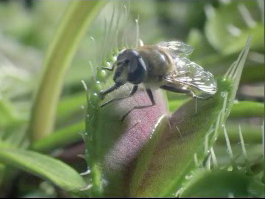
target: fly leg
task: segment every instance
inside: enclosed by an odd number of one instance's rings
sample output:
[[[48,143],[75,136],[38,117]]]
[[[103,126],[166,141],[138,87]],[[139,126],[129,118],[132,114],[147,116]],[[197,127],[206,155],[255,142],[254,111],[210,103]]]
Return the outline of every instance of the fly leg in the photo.
[[[164,86],[159,87],[168,91],[169,91],[181,93],[184,93],[192,97],[196,100],[195,103],[196,103],[195,108],[195,112],[197,115],[197,99],[202,99],[204,98],[195,95],[192,91],[184,89],[177,88],[172,86],[166,85],[162,85]]]
[[[110,71],[113,71],[114,69],[114,64],[111,68],[107,67],[102,67],[102,69]]]
[[[101,91],[100,94],[100,98],[103,99],[106,97],[104,96],[111,92],[119,88],[121,85],[116,83],[117,84],[115,84],[111,87],[108,89],[104,91]]]
[[[107,105],[108,104],[112,103],[112,102],[127,98],[132,96],[133,95],[134,95],[138,88],[138,85],[134,85],[129,95],[124,97],[116,98],[112,99],[105,103],[100,106],[103,107]]]
[[[154,106],[156,104],[154,99],[152,91],[150,89],[146,89],[147,95],[148,93],[149,98],[152,103],[153,104],[140,106],[135,106],[131,109],[123,116],[121,120],[123,121],[129,113],[133,111],[135,109],[140,109]]]
[[[197,96],[191,91],[187,94],[193,97],[194,99],[207,100],[208,100],[214,96],[210,95],[206,97]]]
[[[102,69],[110,71],[113,71],[116,65],[115,63],[110,67],[102,67]]]
[[[167,85],[162,85],[164,86],[159,87],[168,91],[180,93],[184,93],[192,97],[197,99],[206,100],[210,98],[211,96],[207,98],[205,98],[195,95],[194,92],[193,92],[189,90],[178,88],[177,88],[173,86]]]

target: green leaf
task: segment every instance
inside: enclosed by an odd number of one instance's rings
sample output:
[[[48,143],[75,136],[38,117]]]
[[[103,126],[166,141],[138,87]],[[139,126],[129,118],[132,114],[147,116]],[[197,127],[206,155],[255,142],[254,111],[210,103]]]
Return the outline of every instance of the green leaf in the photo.
[[[201,170],[194,172],[192,179],[188,182],[181,195],[181,197],[212,197],[225,197],[223,198],[230,197],[264,197],[264,192],[265,186],[253,176],[247,176],[245,172],[237,170],[230,171],[213,169],[212,171],[206,170]]]
[[[1,92],[0,94],[0,124],[1,126],[5,126],[5,125],[13,123],[14,124],[15,122],[19,122],[23,121],[22,117],[20,116],[14,106],[6,99],[1,96]]]
[[[170,100],[169,103],[169,109],[171,112],[175,111],[185,103],[185,100]]]
[[[83,92],[81,93],[80,93],[68,96],[62,99],[59,103],[57,109],[57,118],[56,118],[58,123],[62,123],[67,119],[71,118],[71,115],[72,117],[74,113],[79,113],[79,114],[83,111],[84,113],[84,110],[81,109],[81,106],[86,104],[86,96],[84,92]]]
[[[235,101],[233,105],[230,116],[230,118],[247,117],[263,117],[264,115],[264,104],[262,103],[250,101]],[[169,107],[170,111],[178,110],[176,109],[186,102],[183,100],[171,100],[169,103]]]
[[[261,135],[260,131],[261,127],[258,125],[254,124],[242,123],[240,125],[243,130],[242,131],[244,138],[248,144],[252,143],[253,144],[261,144]],[[234,123],[230,121],[227,121],[226,126],[227,132],[229,136],[230,143],[232,143],[236,144],[240,142],[238,131],[239,125]],[[226,143],[224,133],[220,133],[220,135],[218,138],[217,143],[222,144]],[[229,117],[230,118],[233,112],[232,111]]]
[[[232,1],[222,5],[216,9],[210,6],[206,7],[206,13],[208,13],[208,19],[205,26],[205,30],[206,36],[208,40],[212,45],[215,49],[225,54],[229,54],[233,53],[238,52],[244,47],[245,41],[249,35],[253,37],[252,45],[252,49],[264,51],[264,27],[261,21],[262,17],[261,12],[263,11],[259,9],[257,1]]]
[[[102,7],[106,2],[104,1],[72,1],[69,5],[58,28],[54,38],[49,47],[47,55],[44,64],[44,69],[43,74],[36,96],[32,110],[30,126],[29,127],[32,140],[37,140],[51,133],[52,131],[55,120],[57,103],[59,98],[65,73],[70,65],[71,61],[78,46],[87,29],[99,12]]]
[[[49,180],[66,191],[81,196],[87,196],[87,192],[80,191],[80,188],[85,188],[86,184],[80,175],[72,168],[66,164],[60,161],[45,155],[38,153],[30,151],[20,149],[16,149],[7,147],[0,147],[0,162],[4,163],[9,165],[23,170],[34,174],[45,179]]]
[[[187,43],[193,47],[194,49],[194,50],[190,56],[189,54],[189,58],[192,60],[195,60],[202,59],[206,57],[208,57],[216,53],[216,51],[211,45],[204,34],[198,30],[196,29],[192,29],[189,34],[187,41]]]
[[[247,101],[236,101],[238,102],[234,102],[233,108],[232,108],[230,116],[231,117],[235,118],[236,117],[264,117],[264,104],[259,102]]]
[[[252,50],[257,50],[261,51],[264,50],[264,25],[262,24],[257,24],[256,26],[249,30],[244,31],[241,35],[234,40],[235,41],[230,44],[228,42],[227,46],[222,49],[222,50],[225,54],[229,54],[240,51],[244,46],[245,41],[249,35],[251,35],[253,39],[252,40]]]
[[[59,147],[62,147],[68,144],[81,140],[81,133],[83,133],[85,128],[85,123],[83,122],[79,122],[72,125],[68,126],[56,131],[42,139],[38,140],[32,145],[32,149],[39,151],[46,152]]]
[[[146,145],[137,161],[136,168],[134,172],[131,184],[130,196],[135,197],[170,197],[175,196],[178,191],[182,186],[190,172],[198,166],[211,148],[217,138],[221,125],[223,125],[231,110],[236,93],[241,75],[249,48],[250,40],[239,56],[237,61],[230,67],[227,73],[222,79],[218,80],[218,93],[214,95],[211,99],[204,101],[200,101],[192,100],[188,102],[176,111],[169,120],[162,123],[156,128],[151,139]]]

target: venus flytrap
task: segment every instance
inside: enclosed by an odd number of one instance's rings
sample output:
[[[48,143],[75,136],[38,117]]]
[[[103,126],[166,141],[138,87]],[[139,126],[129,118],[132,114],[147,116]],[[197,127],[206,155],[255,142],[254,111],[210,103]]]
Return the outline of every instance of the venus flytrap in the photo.
[[[103,85],[106,84],[107,75],[106,71],[102,69],[103,67],[110,68],[115,61],[115,57],[111,52],[114,50],[118,51],[117,42],[109,46],[106,46],[110,43],[110,39],[114,31],[115,33],[118,29],[120,17],[119,15],[115,24],[116,29],[113,30],[114,24],[114,18],[116,13],[114,8],[111,17],[110,22],[108,26],[106,20],[104,25],[105,31],[103,40],[100,51],[98,51],[98,58],[94,61],[94,65],[91,61],[90,66],[94,69],[95,73],[93,76],[94,83],[91,88],[87,88],[86,82],[82,81],[87,95],[87,112],[85,120],[86,128],[83,138],[86,146],[85,157],[88,167],[89,174],[92,184],[88,184],[87,188],[91,189],[90,196],[103,196],[103,171],[101,158],[102,154],[101,149],[98,142],[102,141],[102,134],[98,133],[97,124],[101,108],[100,107],[100,103],[101,99],[99,94],[102,89]],[[117,38],[117,34],[116,34],[113,40],[114,42]],[[95,43],[95,39],[91,40]]]
[[[139,116],[139,112],[147,114],[151,110],[139,110],[138,117],[130,113],[130,114],[123,124],[118,118],[126,109],[126,100],[116,103],[104,108],[99,107],[100,103],[99,92],[102,88],[100,85],[100,75],[96,77],[95,84],[89,92],[88,99],[88,112],[89,116],[87,120],[86,126],[85,140],[87,148],[86,154],[87,162],[91,171],[91,179],[92,183],[91,192],[91,196],[141,196],[150,197],[154,196],[158,197],[175,195],[176,191],[183,188],[185,180],[190,180],[186,176],[196,167],[211,150],[212,158],[210,155],[207,162],[208,168],[211,169],[211,159],[217,166],[217,161],[213,154],[214,154],[212,147],[216,140],[221,126],[224,126],[225,121],[230,112],[248,51],[250,41],[248,41],[246,48],[243,50],[238,59],[229,69],[226,75],[222,78],[218,80],[218,93],[208,100],[199,102],[192,100],[184,105],[175,113],[170,117],[165,117],[157,123],[159,117],[163,114],[168,114],[164,107],[163,103],[159,105],[162,112],[155,116],[154,125],[149,121],[151,129],[146,131],[151,139],[129,141],[135,137],[140,136],[147,127],[142,122],[146,119]],[[121,95],[127,89],[121,88],[108,96],[113,98]],[[109,58],[109,61],[102,62],[104,66],[113,64],[114,58]],[[196,152],[196,165],[193,161],[193,156]],[[137,98],[137,95],[135,98],[131,97],[128,101]],[[113,15],[110,22],[113,23]],[[132,130],[134,134],[128,133]],[[177,192],[181,194],[182,190]],[[98,71],[101,71],[98,66]],[[135,148],[134,146],[140,144]]]
[[[141,99],[140,93],[134,97],[110,105],[104,108],[100,107],[99,91],[108,83],[101,84],[100,75],[96,75],[95,83],[89,91],[88,98],[88,119],[86,119],[86,131],[84,134],[86,146],[86,158],[90,172],[92,186],[89,185],[91,196],[103,196],[164,197],[175,196],[176,192],[181,195],[185,187],[185,182],[190,179],[192,170],[196,169],[198,164],[201,164],[205,156],[209,155],[207,163],[208,169],[211,170],[211,162],[212,160],[216,168],[218,164],[212,147],[216,140],[221,127],[223,127],[232,107],[247,54],[248,54],[250,40],[247,45],[240,55],[238,59],[229,69],[223,77],[218,79],[218,92],[210,99],[206,101],[200,101],[192,100],[186,103],[177,110],[171,117],[165,116],[159,120],[163,114],[168,115],[164,101],[161,97],[157,107],[152,107],[154,110],[138,110],[130,113],[124,122],[119,119],[128,106],[131,100]],[[107,100],[120,96],[129,90],[123,87],[112,93],[108,96]],[[103,59],[103,66],[109,67],[115,60],[115,54],[109,53],[114,58]],[[149,118],[141,117],[141,114],[153,114],[152,122]],[[196,154],[196,164],[194,164],[194,154]],[[111,25],[113,22],[114,14],[111,18]],[[102,68],[97,67],[97,71],[100,72]],[[160,109],[157,113],[155,108]],[[156,93],[156,98],[160,95]],[[147,134],[149,139],[145,138]],[[128,47],[126,43],[124,47]],[[106,35],[108,35],[109,28]]]
[[[133,105],[148,104],[149,100],[144,92],[139,90],[136,95],[127,99],[110,104],[105,107],[100,107],[105,101],[101,100],[99,93],[110,86],[113,82],[112,77],[113,73],[103,70],[102,67],[111,67],[120,51],[125,48],[135,48],[142,43],[139,37],[138,16],[136,20],[135,36],[131,45],[128,38],[126,28],[129,16],[129,7],[121,5],[115,7],[110,17],[109,24],[105,21],[105,31],[102,45],[98,45],[97,40],[91,37],[92,44],[91,48],[98,52],[95,60],[91,60],[88,65],[93,69],[92,84],[87,84],[83,81],[87,97],[87,110],[85,116],[85,131],[83,135],[86,147],[84,157],[87,163],[87,170],[80,174],[64,163],[53,158],[28,150],[16,149],[15,146],[20,139],[17,135],[8,140],[0,139],[0,162],[30,172],[50,181],[74,196],[127,197],[168,197],[219,196],[222,192],[224,197],[251,196],[257,197],[262,196],[261,172],[257,169],[247,175],[245,171],[251,171],[255,165],[247,156],[245,162],[238,164],[236,153],[232,149],[228,135],[231,131],[225,129],[225,122],[233,105],[236,92],[249,47],[250,40],[238,59],[229,69],[224,77],[218,79],[218,93],[207,101],[194,100],[180,101],[170,107],[172,111],[179,109],[170,116],[167,101],[161,90],[155,91],[156,105],[147,109],[133,111],[121,122],[121,118]],[[46,104],[36,100],[36,108],[32,116],[37,115],[32,122],[33,136],[42,137],[46,131],[50,132],[54,118],[52,112],[56,111],[54,100],[58,96],[61,84],[61,79],[81,38],[85,31],[85,27],[102,5],[96,1],[90,4],[94,9],[83,6],[87,3],[79,1],[74,3],[69,12],[55,39],[46,62],[47,70],[56,71],[58,79],[48,82],[50,77],[43,81],[39,93],[41,100],[46,100]],[[79,139],[77,133],[84,129],[84,124],[76,123],[34,143],[31,149],[36,150],[50,151]],[[219,159],[214,147],[218,134],[224,132],[231,163],[224,165]],[[127,95],[130,89],[130,85],[126,85],[107,96],[106,100]],[[263,115],[258,109],[262,106],[256,103],[256,107],[251,107],[252,113],[247,116]],[[247,147],[241,142],[242,154],[250,154]],[[68,22],[76,26],[70,32],[61,30],[67,30]],[[227,52],[238,50],[238,46],[226,49]],[[248,102],[238,103],[244,108],[246,104],[253,105]],[[241,115],[243,108],[237,109],[237,115]],[[42,90],[46,85],[49,95]],[[40,118],[43,109],[46,117]],[[61,116],[65,114],[63,110],[58,110]],[[246,130],[242,128],[241,140]],[[209,186],[214,184],[215,188],[209,190]],[[40,126],[43,118],[44,130]],[[71,107],[67,113],[74,111]],[[134,30],[130,29],[130,36]],[[89,9],[92,14],[86,13]],[[85,99],[81,97],[82,104]],[[60,120],[64,123],[64,117]],[[260,164],[260,158],[256,164]],[[68,34],[70,40],[66,39]],[[53,84],[57,88],[52,88]],[[75,104],[80,104],[79,100]],[[98,46],[102,47],[97,50]]]
[[[214,195],[220,197],[225,197],[229,196],[238,197],[262,197],[264,194],[264,183],[263,185],[257,171],[256,170],[256,175],[250,168],[256,164],[254,163],[251,164],[246,155],[247,151],[245,147],[243,136],[240,127],[239,130],[239,137],[241,141],[241,152],[244,160],[243,164],[238,162],[237,159],[238,156],[234,156],[233,153],[228,134],[224,125],[221,125],[225,136],[227,147],[227,151],[230,158],[230,163],[225,166],[218,167],[213,167],[209,169],[199,169],[193,179],[188,181],[182,193],[181,197],[194,197],[198,196],[203,197],[208,197]],[[239,57],[237,61],[231,66],[229,72],[225,75],[225,79],[231,79],[234,85],[238,84],[242,70],[242,62],[246,57],[246,53],[242,52]],[[235,87],[233,87],[228,94],[233,97],[236,91]],[[227,107],[229,107],[229,102],[231,105],[231,98],[229,99]],[[228,115],[229,113],[229,108],[225,108]],[[211,154],[213,160],[216,158]],[[258,159],[255,161],[262,161],[257,157]],[[214,184],[214,186],[210,185]]]
[[[238,197],[264,197],[264,191],[265,187],[262,181],[262,175],[261,177],[262,170],[256,165],[262,165],[262,158],[257,156],[257,161],[250,161],[246,156],[247,151],[244,144],[243,140],[243,136],[240,129],[238,131],[238,136],[240,140],[241,154],[245,160],[242,165],[238,160],[238,155],[235,156],[230,143],[229,137],[227,133],[225,126],[223,129],[226,139],[227,148],[227,152],[230,158],[230,163],[221,166],[213,167],[207,170],[206,168],[202,167],[195,172],[194,178],[187,182],[181,196],[184,197],[194,197],[198,196],[203,197],[209,197],[213,195],[217,197],[225,197],[229,196]],[[262,147],[264,148],[264,143]]]
[[[113,73],[102,70],[102,67],[110,68],[115,61],[118,54],[123,48],[134,48],[141,43],[139,37],[138,19],[136,22],[136,35],[133,43],[129,43],[127,37],[123,28],[121,37],[118,30],[121,14],[116,14],[114,9],[109,25],[105,25],[105,31],[101,51],[99,51],[99,58],[97,62],[92,64],[96,69],[96,75],[94,78],[94,84],[89,88],[85,85],[87,96],[87,107],[86,130],[83,135],[86,147],[86,159],[90,172],[89,176],[91,180],[91,186],[88,185],[90,192],[90,196],[128,196],[129,192],[128,180],[124,176],[129,168],[132,161],[136,158],[139,151],[152,134],[154,126],[163,112],[167,112],[164,97],[160,91],[154,93],[157,100],[157,105],[151,108],[146,115],[146,110],[137,110],[129,114],[123,122],[120,117],[129,110],[127,108],[139,103],[148,104],[149,100],[141,90],[132,98],[113,103],[105,107],[100,107],[103,102],[99,95],[100,91],[107,88],[113,82],[112,77]],[[115,97],[126,95],[131,87],[129,84],[124,86],[107,96],[106,101]],[[125,20],[128,20],[128,14],[129,10],[125,5]],[[119,35],[121,39],[122,43],[118,42]],[[124,24],[129,23],[125,21]]]
[[[164,126],[164,130],[155,132],[153,136],[159,136],[159,138],[151,139],[144,149],[137,162],[136,169],[132,180],[130,196],[145,197],[149,197],[153,196],[160,197],[169,197],[177,193],[181,195],[186,188],[186,183],[191,179],[186,177],[192,175],[193,170],[196,169],[198,164],[201,164],[204,158],[209,152],[216,140],[218,133],[224,124],[232,106],[235,95],[249,47],[251,41],[248,41],[247,45],[240,55],[237,61],[230,68],[229,72],[222,78],[218,80],[218,92],[213,98],[206,101],[198,101],[198,112],[195,113],[194,101],[188,102],[179,108],[171,117],[169,126]],[[214,157],[209,157],[207,165],[211,170],[211,160]],[[180,138],[178,133],[180,130],[182,137]],[[194,154],[196,154],[196,158],[194,160]],[[176,126],[179,128],[174,128]]]

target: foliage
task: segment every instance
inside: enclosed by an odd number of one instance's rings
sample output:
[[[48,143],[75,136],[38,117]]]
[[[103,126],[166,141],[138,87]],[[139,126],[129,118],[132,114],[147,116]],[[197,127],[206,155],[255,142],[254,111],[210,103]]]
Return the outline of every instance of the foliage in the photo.
[[[21,1],[0,2],[0,197],[31,197],[69,196],[90,197],[259,197],[264,197],[264,121],[264,27],[264,1],[255,1],[147,1],[115,2],[107,3],[103,1],[37,1],[23,5]],[[147,44],[178,39],[185,41],[196,50],[188,57],[214,74],[218,84],[218,93],[207,101],[195,100],[183,95],[157,90],[154,94],[157,104],[151,108],[134,110],[122,122],[121,117],[132,107],[141,104],[148,104],[149,100],[144,91],[139,91],[132,97],[118,101],[102,108],[102,101],[99,97],[100,90],[108,88],[113,84],[112,73],[102,70],[102,66],[109,67],[114,63],[117,55],[122,48],[136,48],[142,41]],[[108,100],[126,95],[131,88],[129,84],[106,96]],[[84,159],[76,159],[79,153],[85,154],[80,156]]]

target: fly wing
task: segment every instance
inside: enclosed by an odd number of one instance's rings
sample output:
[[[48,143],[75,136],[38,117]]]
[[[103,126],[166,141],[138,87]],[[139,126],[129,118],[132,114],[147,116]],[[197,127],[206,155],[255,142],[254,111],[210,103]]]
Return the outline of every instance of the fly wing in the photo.
[[[191,90],[197,97],[201,94],[213,95],[217,92],[217,87],[216,82],[213,75],[209,72],[205,71],[202,67],[195,63],[184,57],[177,57],[174,59],[175,63],[175,70],[168,75],[165,79],[167,83],[173,86],[175,85],[176,86],[180,87],[185,90]]]
[[[184,43],[180,41],[172,41],[168,42],[161,42],[156,45],[164,49],[165,49],[170,52],[171,56],[175,58],[175,57],[184,55],[188,55],[192,53],[193,52],[193,48],[187,44]]]

